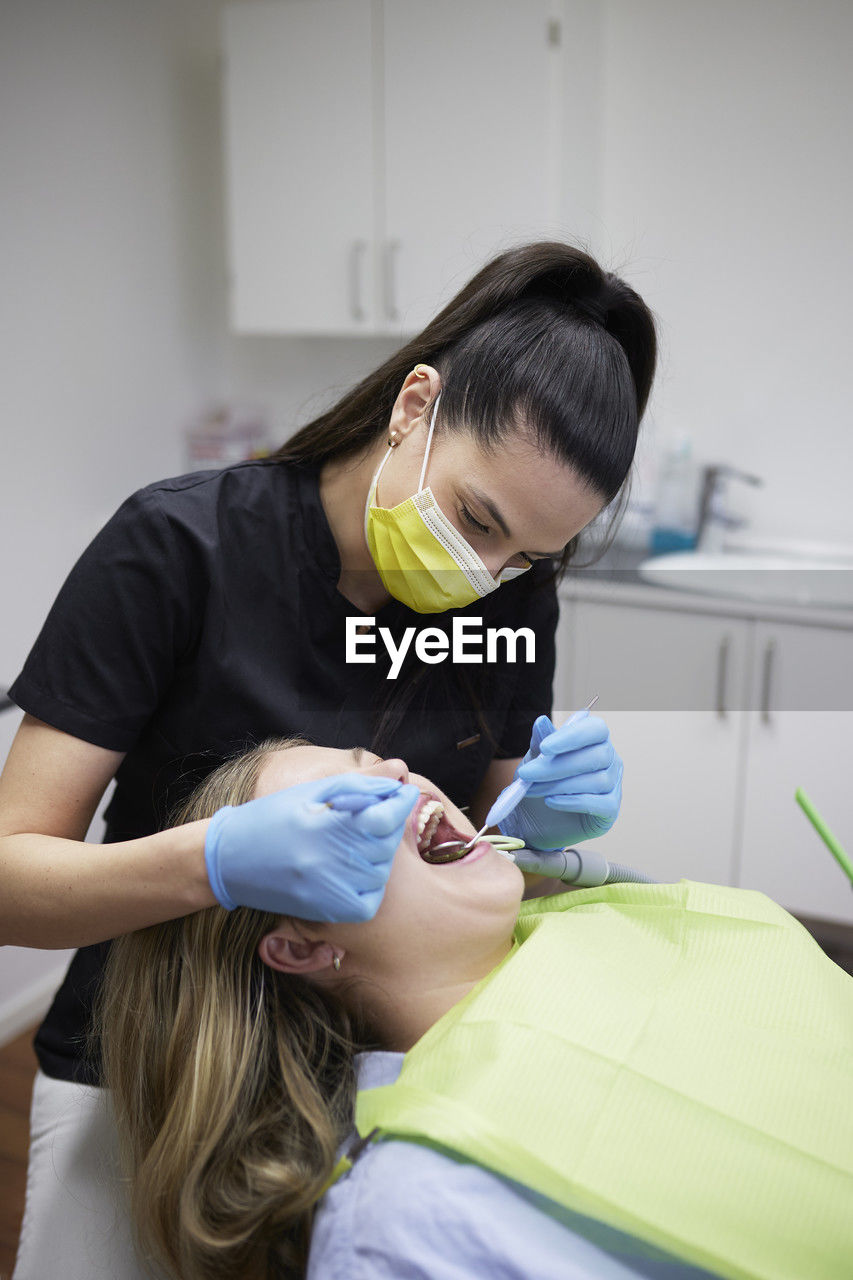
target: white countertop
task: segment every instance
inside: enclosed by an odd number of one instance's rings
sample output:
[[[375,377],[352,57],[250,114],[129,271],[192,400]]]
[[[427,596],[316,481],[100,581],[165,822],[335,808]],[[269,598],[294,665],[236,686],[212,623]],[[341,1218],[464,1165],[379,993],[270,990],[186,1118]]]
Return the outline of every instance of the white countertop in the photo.
[[[636,570],[606,570],[591,568],[570,572],[560,585],[560,597],[567,600],[581,600],[633,607],[644,607],[681,612],[790,623],[853,631],[853,610],[847,609],[749,600],[741,598],[699,593],[645,583]]]

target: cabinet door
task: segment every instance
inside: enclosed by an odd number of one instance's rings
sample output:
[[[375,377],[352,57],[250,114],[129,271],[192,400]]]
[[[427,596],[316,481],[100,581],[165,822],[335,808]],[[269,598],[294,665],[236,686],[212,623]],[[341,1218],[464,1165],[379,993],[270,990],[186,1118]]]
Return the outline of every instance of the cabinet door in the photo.
[[[426,6],[419,0],[395,0],[384,3],[384,97],[386,224],[384,247],[385,311],[388,323],[410,333],[421,328],[494,252],[521,241],[556,234],[560,164],[560,27],[551,25],[554,6],[549,0],[497,5],[491,0],[437,0]]]
[[[750,624],[737,620],[652,609],[577,601],[569,623],[560,627],[560,673],[571,672],[570,685],[555,691],[555,713],[561,721],[598,692],[600,699],[595,710],[608,722],[615,747],[624,760],[623,803],[617,824],[597,846],[607,857],[641,869],[665,882],[683,878],[733,884],[733,854],[740,751],[745,722],[744,701]]]
[[[239,332],[352,333],[370,331],[374,323],[374,220],[373,33],[371,0],[280,0],[232,5],[224,11],[224,124],[227,173],[232,325]]]
[[[853,633],[814,627],[759,624],[756,631],[753,708],[749,713],[749,742],[739,884],[763,891],[794,913],[853,923],[853,888],[794,800],[795,790],[802,786],[848,852],[853,851]]]

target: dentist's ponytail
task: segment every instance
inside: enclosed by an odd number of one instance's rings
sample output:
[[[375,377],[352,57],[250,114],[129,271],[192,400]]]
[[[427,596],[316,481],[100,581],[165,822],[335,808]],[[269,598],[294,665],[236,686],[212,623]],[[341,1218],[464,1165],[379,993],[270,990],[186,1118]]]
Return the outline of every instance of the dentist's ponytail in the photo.
[[[296,433],[274,456],[286,460],[319,463],[361,452],[386,432],[392,407],[406,376],[418,362],[431,364],[441,373],[444,391],[436,429],[465,429],[492,446],[518,428],[520,418],[542,446],[562,462],[574,466],[594,491],[611,501],[628,476],[636,444],[638,426],[648,400],[655,369],[656,339],[653,316],[639,295],[619,277],[604,270],[591,255],[566,243],[546,241],[511,249],[488,262],[418,335],[407,343],[327,411]]]

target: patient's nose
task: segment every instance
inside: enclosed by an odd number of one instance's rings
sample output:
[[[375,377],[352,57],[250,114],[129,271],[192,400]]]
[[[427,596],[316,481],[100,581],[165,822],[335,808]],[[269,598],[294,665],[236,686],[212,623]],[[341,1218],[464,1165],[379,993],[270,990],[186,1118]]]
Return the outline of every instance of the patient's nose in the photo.
[[[390,758],[377,761],[365,770],[365,774],[392,778],[405,784],[409,782],[409,770],[405,761],[399,758]]]

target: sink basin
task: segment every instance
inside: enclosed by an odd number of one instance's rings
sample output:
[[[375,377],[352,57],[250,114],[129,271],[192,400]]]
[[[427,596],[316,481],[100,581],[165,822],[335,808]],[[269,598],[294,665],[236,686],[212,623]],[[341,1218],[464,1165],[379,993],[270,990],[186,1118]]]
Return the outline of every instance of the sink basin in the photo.
[[[639,574],[645,580],[656,585],[698,593],[764,602],[810,606],[853,609],[853,554],[828,557],[814,557],[764,553],[705,553],[697,551],[660,555],[644,561],[639,567]]]

